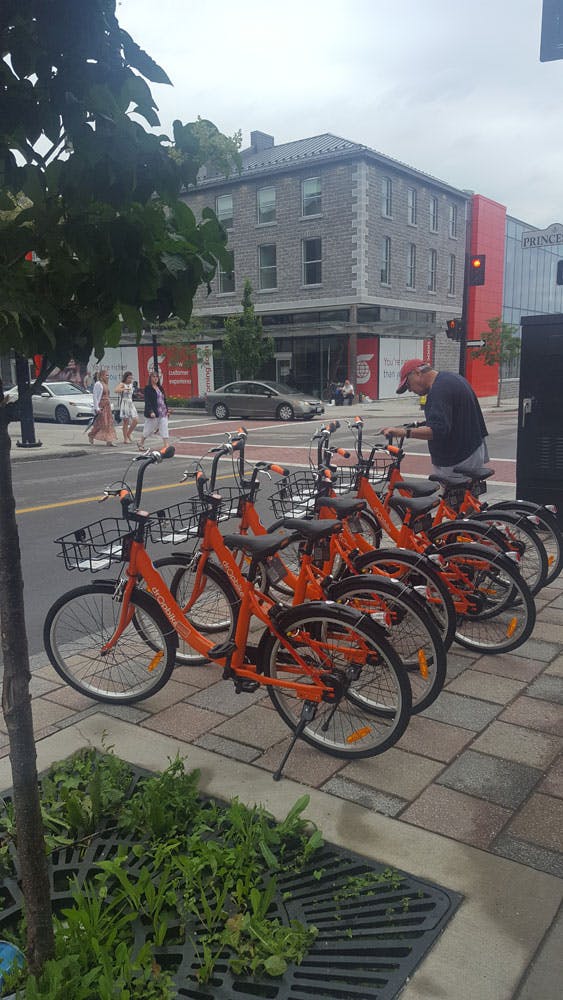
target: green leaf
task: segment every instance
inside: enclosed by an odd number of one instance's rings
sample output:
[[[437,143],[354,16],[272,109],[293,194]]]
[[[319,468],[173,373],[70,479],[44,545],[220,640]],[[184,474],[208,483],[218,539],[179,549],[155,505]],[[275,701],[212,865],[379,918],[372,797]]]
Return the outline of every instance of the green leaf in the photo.
[[[271,977],[279,977],[285,974],[288,968],[287,963],[283,957],[279,955],[272,955],[264,960],[264,969]]]
[[[143,50],[133,40],[127,32],[122,29],[120,31],[125,58],[129,64],[138,70],[145,77],[152,82],[162,84],[172,85],[171,81],[163,69]]]

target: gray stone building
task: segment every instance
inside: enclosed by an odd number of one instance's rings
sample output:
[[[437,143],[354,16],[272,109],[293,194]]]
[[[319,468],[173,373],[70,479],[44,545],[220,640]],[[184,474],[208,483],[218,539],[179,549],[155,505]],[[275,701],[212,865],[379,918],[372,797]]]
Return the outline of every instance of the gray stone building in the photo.
[[[233,273],[218,273],[209,296],[202,289],[196,298],[195,315],[210,322],[210,336],[217,341],[216,385],[233,374],[222,368],[217,320],[239,311],[244,279],[250,279],[256,310],[275,342],[275,359],[263,375],[284,381],[290,376],[305,391],[330,397],[330,385],[349,376],[359,391],[375,398],[393,395],[397,371],[405,357],[421,355],[445,367],[457,368],[458,346],[445,337],[445,320],[461,315],[463,285],[468,194],[367,147],[330,134],[325,134],[276,146],[273,137],[258,131],[251,133],[251,146],[242,152],[242,171],[229,177],[208,177],[184,197],[198,218],[206,205],[214,209],[228,232],[234,263]]]

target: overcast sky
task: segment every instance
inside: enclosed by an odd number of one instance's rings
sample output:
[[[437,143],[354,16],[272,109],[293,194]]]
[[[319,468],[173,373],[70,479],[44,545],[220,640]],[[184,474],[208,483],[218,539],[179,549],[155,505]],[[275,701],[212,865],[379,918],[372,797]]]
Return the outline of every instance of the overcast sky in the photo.
[[[540,228],[563,220],[563,61],[539,63],[541,0],[263,0],[118,0],[117,14],[121,24],[166,71],[174,87],[152,86],[165,132],[176,117],[187,123],[199,115],[212,120],[228,136],[241,128],[245,147],[251,130],[257,129],[273,135],[277,144],[327,132],[367,145],[458,187],[475,191],[506,205],[510,214]]]

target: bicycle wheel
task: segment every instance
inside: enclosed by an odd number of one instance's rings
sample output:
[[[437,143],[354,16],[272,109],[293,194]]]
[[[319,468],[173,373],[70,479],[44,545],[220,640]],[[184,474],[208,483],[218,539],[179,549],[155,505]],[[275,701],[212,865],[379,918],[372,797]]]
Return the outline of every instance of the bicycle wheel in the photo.
[[[151,640],[147,643],[132,620],[119,638],[115,646],[106,652],[101,649],[111,638],[116,628],[121,609],[121,601],[115,597],[117,583],[100,581],[74,589],[58,599],[47,613],[44,628],[44,644],[50,663],[65,682],[80,692],[98,701],[126,704],[144,699],[156,693],[168,680],[174,666],[176,635],[154,599],[146,592],[135,590],[130,600],[144,634]]]
[[[207,560],[199,581],[200,590],[194,602],[190,607],[190,602],[194,596],[194,586],[197,579],[196,572],[197,566],[195,560],[190,560],[189,565],[177,566],[170,585],[170,591],[192,625],[200,632],[211,637],[217,645],[235,635],[236,615],[240,600],[229,580],[219,567]],[[179,637],[178,647],[176,653],[176,662],[185,665],[196,666],[209,662],[207,658],[198,653]],[[174,556],[155,564],[160,570],[160,565],[166,561],[169,566]]]
[[[490,524],[501,532],[505,540],[508,551],[516,551],[519,555],[517,566],[520,573],[534,596],[545,586],[548,569],[547,553],[540,539],[527,519],[503,510],[494,512],[488,511],[478,513],[473,517],[477,522]]]
[[[454,594],[457,612],[457,619],[455,640],[464,647],[481,652],[499,653],[508,652],[521,646],[531,635],[535,624],[536,610],[531,592],[512,562],[500,553],[493,554],[487,547],[475,544],[467,545],[443,546],[441,553],[444,560],[444,574]]]
[[[381,630],[363,615],[342,606],[328,606],[322,602],[312,602],[305,606],[289,609],[276,624],[277,630],[304,661],[316,670],[334,690],[334,701],[319,703],[315,716],[302,732],[302,738],[311,745],[334,756],[350,759],[368,757],[380,754],[397,742],[407,726],[410,715],[411,699],[410,687],[397,655]],[[300,670],[291,652],[272,633],[265,633],[259,653],[263,671],[268,677],[306,684],[312,679]],[[277,711],[291,729],[295,730],[300,718],[303,701],[291,692],[280,687],[268,687],[268,692]]]
[[[541,542],[546,552],[548,564],[545,586],[551,584],[560,574],[563,568],[563,535],[555,516],[543,506],[529,501],[515,500],[511,501],[499,501],[484,508],[490,512],[506,510],[520,517],[524,517]],[[528,520],[530,515],[533,520]]]
[[[416,593],[403,583],[391,579],[385,580],[380,576],[362,575],[337,582],[329,589],[329,598],[370,616],[383,616],[389,633],[389,639],[407,673],[411,689],[413,714],[419,713],[435,701],[443,686],[446,676],[446,653],[438,627]]]
[[[440,575],[439,564],[434,565],[425,555],[402,549],[382,549],[358,557],[354,567],[361,573],[373,573],[400,580],[404,584],[412,588],[423,601],[427,610],[431,615],[438,627],[446,650],[452,645],[456,627],[456,614],[452,597],[447,585]]]

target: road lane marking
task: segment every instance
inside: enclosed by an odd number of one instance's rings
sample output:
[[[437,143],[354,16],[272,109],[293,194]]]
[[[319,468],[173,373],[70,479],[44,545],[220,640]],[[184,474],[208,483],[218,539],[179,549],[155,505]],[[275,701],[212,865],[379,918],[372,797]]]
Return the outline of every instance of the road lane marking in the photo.
[[[16,509],[15,514],[24,514],[46,510],[61,508],[99,501],[99,495],[83,498],[77,498],[73,500],[64,501],[24,508]],[[143,488],[143,494],[153,492],[174,488],[185,487],[187,483],[172,483]],[[234,475],[231,473],[217,476],[217,480],[234,479]],[[184,457],[192,457],[190,456],[181,456]]]

